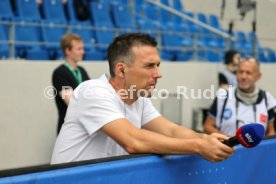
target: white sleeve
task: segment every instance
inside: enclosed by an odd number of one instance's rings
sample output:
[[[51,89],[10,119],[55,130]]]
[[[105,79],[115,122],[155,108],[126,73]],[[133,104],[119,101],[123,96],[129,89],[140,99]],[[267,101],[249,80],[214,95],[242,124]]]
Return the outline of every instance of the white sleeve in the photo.
[[[84,93],[85,89],[79,96],[79,100],[78,98],[79,104],[79,120],[81,124],[82,124],[89,134],[90,135],[95,132],[108,123],[112,121],[120,118],[124,118],[124,117],[119,108],[117,103],[115,94],[111,92],[111,91],[104,87],[97,87],[90,90],[89,93]]]
[[[156,118],[159,116],[160,116],[160,114],[157,110],[153,105],[150,99],[148,98],[144,98],[142,99],[143,101],[143,110],[142,114],[143,112],[142,121],[142,126],[143,126],[147,123]]]
[[[274,97],[268,92],[266,92],[267,98],[268,107],[266,108],[269,110],[275,107],[276,107],[276,101]]]

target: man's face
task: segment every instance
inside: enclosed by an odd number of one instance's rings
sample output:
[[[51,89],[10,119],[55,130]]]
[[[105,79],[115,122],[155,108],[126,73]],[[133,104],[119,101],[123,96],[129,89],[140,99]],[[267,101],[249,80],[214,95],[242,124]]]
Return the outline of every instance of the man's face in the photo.
[[[74,40],[72,42],[72,46],[71,50],[67,49],[66,53],[67,55],[67,59],[69,59],[75,62],[81,61],[83,58],[85,52],[84,51],[84,45],[82,41],[78,41]]]
[[[249,60],[240,62],[237,72],[237,76],[238,84],[239,89],[243,91],[243,92],[252,93],[254,90],[256,81],[260,79],[261,75],[259,69],[259,67],[257,63],[254,58],[250,58]]]
[[[159,70],[160,60],[160,59],[157,48],[156,47],[146,46],[136,46],[132,48],[132,49],[134,61],[133,62],[127,69],[126,81],[126,85],[127,89],[131,89],[129,88],[134,85],[136,87],[136,91],[134,93],[134,98],[136,98],[140,96],[148,97],[152,96],[152,92],[155,87],[157,83],[157,79],[161,78],[162,76]]]

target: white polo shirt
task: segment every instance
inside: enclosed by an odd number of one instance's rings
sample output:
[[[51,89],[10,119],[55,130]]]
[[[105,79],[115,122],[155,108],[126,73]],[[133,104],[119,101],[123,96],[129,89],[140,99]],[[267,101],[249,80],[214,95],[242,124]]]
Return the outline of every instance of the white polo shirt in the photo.
[[[230,136],[234,136],[238,128],[245,124],[254,123],[258,123],[262,124],[267,129],[267,124],[272,122],[274,118],[274,107],[276,106],[276,102],[273,96],[268,92],[260,90],[256,103],[252,104],[253,105],[248,105],[242,102],[236,95],[236,88],[229,88],[228,93],[228,98],[223,111],[223,107],[225,100],[222,98],[216,98],[210,109],[208,115],[216,121],[216,127],[223,133]],[[265,101],[264,92],[266,95],[266,99]],[[224,90],[223,88],[219,90]],[[222,112],[224,114],[221,116]],[[266,103],[267,100],[267,105]]]
[[[137,101],[130,105],[125,104],[120,98],[114,89],[110,84],[106,75],[102,75],[99,79],[90,80],[82,83],[74,90],[67,112],[63,126],[56,141],[51,161],[51,164],[93,159],[128,154],[123,148],[100,130],[102,127],[110,122],[120,118],[126,118],[135,127],[140,128],[150,121],[160,116],[159,112],[153,106],[149,98],[139,98]]]

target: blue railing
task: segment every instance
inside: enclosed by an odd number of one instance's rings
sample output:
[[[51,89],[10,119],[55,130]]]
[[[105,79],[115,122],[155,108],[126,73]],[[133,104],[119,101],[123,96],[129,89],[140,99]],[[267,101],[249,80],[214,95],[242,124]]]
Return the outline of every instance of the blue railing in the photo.
[[[223,162],[213,163],[207,161],[196,155],[158,156],[150,156],[103,162],[68,168],[54,170],[34,173],[7,177],[0,179],[0,184],[19,183],[37,183],[41,184],[60,183],[72,184],[79,183],[87,183],[100,184],[105,183],[136,184],[147,183],[170,184],[178,184],[182,183],[191,184],[195,183],[222,184],[248,184],[273,183],[276,176],[276,139],[263,140],[261,144],[254,148],[248,149],[238,146],[236,151],[233,156]]]

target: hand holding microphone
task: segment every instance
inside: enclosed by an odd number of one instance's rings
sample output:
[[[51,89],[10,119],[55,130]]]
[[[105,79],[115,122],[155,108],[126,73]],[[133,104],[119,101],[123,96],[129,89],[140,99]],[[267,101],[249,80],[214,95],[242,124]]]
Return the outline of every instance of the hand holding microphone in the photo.
[[[247,148],[251,148],[257,146],[262,140],[265,134],[265,130],[263,125],[256,123],[250,123],[252,124],[247,124],[239,128],[236,132],[236,136],[232,137],[227,140],[226,139],[223,143],[227,145],[228,146],[232,147],[239,144]]]

